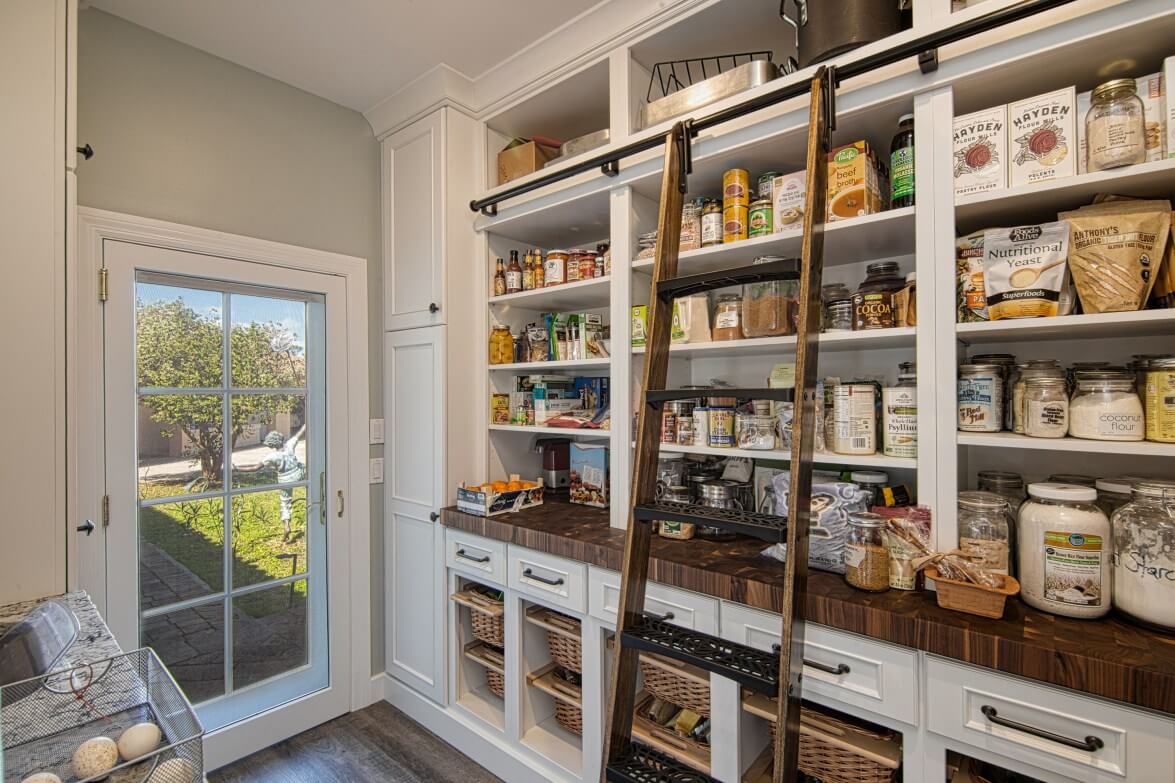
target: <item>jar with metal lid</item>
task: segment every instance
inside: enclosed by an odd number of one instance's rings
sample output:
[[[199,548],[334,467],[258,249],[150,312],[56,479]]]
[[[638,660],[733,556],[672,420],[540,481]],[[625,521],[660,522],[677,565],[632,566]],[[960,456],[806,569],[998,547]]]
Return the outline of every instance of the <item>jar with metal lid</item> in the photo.
[[[1022,600],[1035,608],[1067,617],[1094,618],[1103,616],[1110,610],[1112,597],[1111,566],[1112,543],[1110,519],[1094,504],[1096,492],[1092,487],[1047,482],[1030,484],[1028,488],[1029,498],[1019,509],[1019,576]]]
[[[1113,605],[1120,612],[1135,622],[1170,633],[1175,632],[1175,481],[1143,480],[1133,484],[1130,501],[1115,511],[1112,517],[1113,545]]]
[[[699,485],[700,496],[698,501],[699,505],[711,508],[729,510],[743,510],[742,504],[737,497],[736,482],[719,479],[705,482]],[[734,533],[724,529],[705,525],[699,525],[696,532],[699,537],[711,540],[730,540],[736,537]]]
[[[577,254],[577,258],[579,271],[579,280],[585,280],[593,279],[596,275],[595,273],[596,265],[596,254],[590,251],[587,251]],[[602,277],[602,260],[601,258],[600,267]]]
[[[958,494],[958,548],[964,552],[977,567],[990,573],[1009,574],[1009,558],[1011,550],[1010,531],[1008,521],[1008,501],[1004,496],[982,491],[967,491]]]
[[[707,247],[723,243],[723,214],[721,201],[715,200],[707,200],[702,208],[701,221],[701,247]]]
[[[797,290],[797,281],[775,280],[744,284],[742,288],[742,335],[749,338],[771,336],[778,336],[790,334],[792,321],[790,313],[796,302]],[[754,259],[753,265],[770,263],[787,260],[781,256],[761,256]]]
[[[772,201],[768,198],[761,198],[751,202],[748,213],[748,237],[756,237],[771,234],[773,229]]]
[[[507,325],[495,324],[492,329],[488,344],[488,363],[492,365],[512,363],[514,356],[514,340]]]
[[[1004,386],[1001,368],[993,364],[964,364],[959,366],[957,397],[957,422],[959,431],[980,432],[999,432],[1003,427],[1004,406],[1003,401]]]
[[[570,254],[565,250],[549,250],[544,263],[544,287],[553,287],[567,282],[567,268]]]
[[[1134,78],[1120,78],[1101,84],[1092,91],[1090,98],[1090,107],[1084,118],[1087,156],[1087,171],[1092,172],[1146,162],[1146,122],[1144,106],[1137,93],[1137,86]]]
[[[1003,496],[1008,501],[1010,510],[1014,513],[1019,506],[1027,497],[1024,481],[1020,474],[1004,471],[987,470],[977,472],[977,489]]]
[[[702,198],[695,198],[683,203],[681,231],[679,242],[679,251],[686,251],[700,248],[702,244],[702,212],[706,200]]]
[[[1144,405],[1144,409],[1146,404],[1146,391],[1147,373],[1150,361],[1157,359],[1168,359],[1175,358],[1169,355],[1151,354],[1138,354],[1133,356],[1131,362],[1128,363],[1127,370],[1133,372],[1136,378],[1136,387],[1139,394],[1143,399]]]
[[[1165,443],[1175,443],[1175,357],[1152,358],[1147,365],[1145,392],[1146,405],[1145,412],[1145,435],[1147,440]]]
[[[1065,378],[1045,377],[1032,377],[1025,382],[1025,434],[1031,437],[1048,438],[1064,438],[1068,430],[1068,386]]]
[[[896,261],[871,262],[866,268],[866,277],[853,296],[853,331],[868,330],[896,327],[896,322],[893,299],[894,294],[904,288],[905,284]]]
[[[1113,513],[1131,500],[1131,480],[1124,477],[1099,478],[1094,482],[1097,493],[1096,505],[1105,513],[1112,518]]]
[[[1017,373],[1011,385],[1012,401],[1012,431],[1021,434],[1025,434],[1025,425],[1027,412],[1025,394],[1026,384],[1029,379],[1036,378],[1057,378],[1064,380],[1066,376],[1065,371],[1056,360],[1046,359],[1042,360],[1032,360],[1016,365]]]
[[[1069,385],[1070,393],[1075,386],[1075,380],[1078,375],[1083,375],[1092,372],[1106,371],[1112,369],[1118,371],[1124,371],[1124,368],[1111,368],[1109,362],[1101,361],[1090,361],[1088,362],[1075,362],[1066,370],[1066,377]]]
[[[695,523],[661,520],[659,524],[658,533],[663,537],[672,539],[685,540],[693,538],[695,533]],[[683,485],[666,486],[659,500],[683,503],[691,503],[690,491],[688,487]]]
[[[844,552],[846,582],[856,588],[871,592],[882,592],[889,589],[889,557],[884,538],[885,518],[874,512],[849,513],[849,525]]]
[[[743,337],[741,321],[742,295],[737,293],[723,293],[718,296],[715,307],[714,322],[712,330],[712,339],[716,341],[737,340]]]
[[[1095,477],[1082,474],[1051,474],[1047,480],[1050,483],[1056,483],[1069,484],[1088,487],[1095,487],[1096,483]]]
[[[1133,376],[1128,373],[1104,372],[1084,375],[1076,380],[1076,388],[1070,400],[1069,434],[1075,437],[1098,440],[1119,441],[1142,441],[1146,433],[1144,414],[1141,401],[1135,389]]]
[[[866,495],[863,500],[867,509],[871,509],[875,506],[882,505],[882,492],[889,482],[889,475],[882,471],[851,471],[850,476],[850,481],[858,486]]]
[[[775,419],[770,415],[760,415],[744,413],[737,413],[736,418],[736,442],[738,448],[753,450],[773,450],[776,446]]]
[[[1012,402],[1013,398],[1012,391],[1015,381],[1018,377],[1018,370],[1014,355],[1003,353],[995,353],[991,354],[979,354],[971,357],[968,362],[974,364],[997,364],[1001,369],[1003,380],[1003,394],[1004,404],[1003,429],[1011,431],[1013,423]]]

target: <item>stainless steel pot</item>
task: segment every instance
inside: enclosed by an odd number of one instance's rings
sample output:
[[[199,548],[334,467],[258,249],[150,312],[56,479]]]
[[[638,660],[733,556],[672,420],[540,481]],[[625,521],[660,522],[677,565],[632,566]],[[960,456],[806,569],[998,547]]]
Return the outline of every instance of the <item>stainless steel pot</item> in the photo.
[[[796,29],[798,60],[801,68],[835,57],[845,52],[897,33],[903,28],[899,0],[780,0],[780,17]],[[794,10],[794,16],[787,14],[789,4]]]

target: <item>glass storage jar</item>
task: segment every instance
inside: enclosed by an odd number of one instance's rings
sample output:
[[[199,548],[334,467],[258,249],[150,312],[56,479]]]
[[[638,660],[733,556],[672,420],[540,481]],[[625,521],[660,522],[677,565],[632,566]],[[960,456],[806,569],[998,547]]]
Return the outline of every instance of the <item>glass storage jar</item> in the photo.
[[[1004,412],[1003,398],[1004,390],[1003,374],[1000,366],[992,364],[963,364],[958,368],[957,391],[957,426],[959,431],[978,432],[999,432],[1003,428]]]
[[[1013,426],[1014,417],[1012,412],[1013,398],[1012,391],[1019,372],[1014,355],[1003,353],[997,354],[982,354],[971,357],[969,361],[973,364],[993,364],[1000,367],[1003,380],[1003,396],[1004,404],[1003,425],[1002,429],[1010,431]]]
[[[1102,511],[1112,518],[1113,513],[1118,509],[1130,501],[1132,496],[1131,479],[1124,477],[1117,478],[1100,478],[1095,481],[1095,488],[1097,492],[1097,498],[1095,502]],[[1175,574],[1171,577],[1175,579]]]
[[[1146,162],[1146,127],[1144,106],[1137,94],[1137,86],[1134,78],[1120,78],[1101,84],[1092,91],[1090,107],[1084,119],[1087,156],[1087,171],[1092,172]]]
[[[1018,520],[1019,542],[1019,576],[1022,600],[1040,610],[1064,616],[1089,619],[1104,616],[1111,608],[1112,590],[1110,563],[1112,551],[1110,519],[1094,504],[1097,492],[1091,487],[1048,482],[1029,484],[1029,499],[1020,507]]]
[[[494,325],[488,343],[488,360],[491,365],[512,363],[514,356],[514,340],[507,325]]]
[[[736,416],[736,444],[738,448],[753,450],[773,450],[776,446],[775,419],[770,414],[762,415],[739,413]]]
[[[1017,576],[1018,566],[1016,554],[1018,550],[1017,512],[1019,507],[1027,497],[1023,480],[1019,474],[1002,471],[979,471],[977,478],[977,489],[1004,497],[1008,503],[1008,509],[1006,515],[1008,526],[1009,556],[1008,569],[1013,576]]]
[[[712,330],[712,339],[716,341],[737,340],[743,337],[741,321],[742,297],[739,293],[725,293],[719,295],[715,306],[714,323]]]
[[[786,335],[792,333],[792,320],[790,312],[795,305],[797,288],[796,281],[785,280],[749,283],[742,286],[742,325],[743,335],[747,338]],[[754,259],[753,264],[761,264],[787,260],[780,256],[761,256]]]
[[[1066,376],[1065,371],[1056,360],[1046,359],[1044,360],[1032,360],[1015,366],[1016,373],[1010,387],[1012,398],[1012,431],[1019,434],[1026,434],[1025,425],[1027,413],[1025,395],[1027,380],[1035,378],[1059,378],[1064,380]]]
[[[698,503],[702,506],[718,509],[743,511],[743,506],[737,497],[737,482],[719,479],[705,482],[699,485],[700,496]],[[699,537],[711,540],[731,540],[735,538],[735,534],[725,529],[700,524],[695,531]]]
[[[849,514],[849,526],[844,553],[846,582],[857,589],[873,592],[881,592],[889,589],[889,558],[884,539],[885,518],[875,513],[864,512]]]
[[[1167,632],[1175,632],[1175,481],[1142,480],[1133,484],[1130,501],[1114,512],[1111,525],[1114,537],[1113,558],[1113,605],[1120,612],[1135,622]]]
[[[1010,532],[1008,521],[1008,501],[1003,496],[984,491],[966,491],[958,495],[958,548],[965,553],[977,567],[990,573],[1009,574]]]
[[[893,303],[894,294],[905,287],[904,279],[900,275],[897,261],[872,262],[866,266],[866,277],[852,298],[853,310],[853,318],[852,327],[854,331],[892,328],[897,325]]]
[[[1142,441],[1145,434],[1145,420],[1142,403],[1135,389],[1134,378],[1130,373],[1105,372],[1084,374],[1076,380],[1076,388],[1070,401],[1069,435],[1081,438],[1114,441]]]
[[[1034,377],[1026,380],[1024,388],[1025,412],[1024,434],[1031,437],[1046,438],[1063,438],[1068,432],[1068,411],[1069,403],[1067,382],[1064,378],[1048,377]]]
[[[867,494],[864,499],[865,507],[871,510],[874,506],[883,505],[883,491],[889,482],[889,475],[882,471],[853,471],[849,473],[850,481]]]

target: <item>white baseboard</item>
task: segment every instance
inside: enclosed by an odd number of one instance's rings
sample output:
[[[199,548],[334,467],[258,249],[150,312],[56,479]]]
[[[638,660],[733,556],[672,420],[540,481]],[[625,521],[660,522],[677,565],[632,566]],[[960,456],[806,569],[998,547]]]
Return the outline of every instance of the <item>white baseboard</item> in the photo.
[[[455,710],[448,710],[433,702],[387,674],[381,674],[373,678],[373,693],[376,693],[374,679],[382,679],[383,698],[417,722],[455,747],[478,764],[508,783],[549,783],[553,781],[572,781],[524,754],[518,749]]]

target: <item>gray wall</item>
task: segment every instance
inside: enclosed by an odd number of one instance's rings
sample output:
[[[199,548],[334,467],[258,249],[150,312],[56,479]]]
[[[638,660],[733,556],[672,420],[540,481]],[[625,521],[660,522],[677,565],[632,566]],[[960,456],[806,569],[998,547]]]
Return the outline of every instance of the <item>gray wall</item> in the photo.
[[[373,417],[382,411],[380,148],[365,118],[358,113],[91,8],[79,15],[78,76],[78,144],[92,144],[97,154],[90,161],[79,160],[78,201],[83,205],[362,257],[368,259],[370,390]],[[372,672],[383,671],[383,633],[382,492],[372,487]]]

